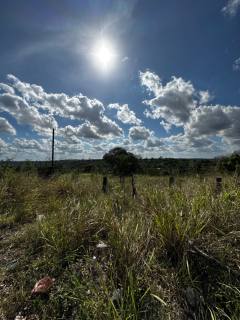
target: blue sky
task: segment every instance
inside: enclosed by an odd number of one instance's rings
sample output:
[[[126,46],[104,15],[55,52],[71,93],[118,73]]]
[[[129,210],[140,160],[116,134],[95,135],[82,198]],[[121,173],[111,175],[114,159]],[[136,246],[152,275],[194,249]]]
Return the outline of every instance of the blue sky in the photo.
[[[101,158],[104,153],[114,146],[122,146],[144,157],[211,157],[232,152],[240,148],[240,0],[203,0],[199,1],[185,0],[100,0],[82,1],[64,0],[21,1],[14,0],[7,2],[2,0],[0,15],[0,37],[1,41],[0,60],[0,159],[49,159],[51,128],[56,128],[56,155],[58,159],[75,158]]]

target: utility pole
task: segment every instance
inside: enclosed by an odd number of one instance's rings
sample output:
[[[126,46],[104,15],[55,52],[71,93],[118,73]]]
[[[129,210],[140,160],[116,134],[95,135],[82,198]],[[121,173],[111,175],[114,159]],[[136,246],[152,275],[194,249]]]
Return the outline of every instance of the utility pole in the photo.
[[[52,134],[52,171],[54,168],[54,138],[55,130],[53,127]]]

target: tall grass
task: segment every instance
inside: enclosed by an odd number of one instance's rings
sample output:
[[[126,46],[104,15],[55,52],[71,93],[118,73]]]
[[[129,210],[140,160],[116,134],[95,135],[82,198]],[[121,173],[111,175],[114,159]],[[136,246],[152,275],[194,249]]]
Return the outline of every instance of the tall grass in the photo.
[[[0,181],[0,220],[3,234],[10,225],[15,230],[0,248],[2,254],[7,251],[8,261],[2,267],[2,282],[7,288],[1,300],[2,313],[6,319],[11,319],[19,312],[28,315],[38,315],[39,319],[185,319],[240,319],[240,281],[238,276],[240,260],[240,224],[239,220],[240,204],[240,190],[235,186],[233,177],[224,177],[224,190],[218,197],[214,192],[214,177],[179,177],[175,186],[169,188],[167,178],[138,176],[137,181],[138,195],[137,199],[132,199],[131,194],[130,181],[126,180],[125,189],[120,185],[118,178],[110,177],[110,193],[105,195],[101,191],[101,176],[66,174],[44,180],[33,174],[27,176],[20,173],[5,171]],[[33,299],[29,294],[36,280],[45,275],[55,277],[56,281],[47,300],[39,297]],[[192,246],[197,247],[234,272],[230,272],[193,251]],[[189,302],[188,292],[194,292],[196,302],[194,307]],[[15,259],[16,251],[18,259],[13,268],[9,268],[9,263]],[[105,248],[97,248],[100,242],[106,244]],[[9,243],[13,247],[12,251],[5,248]],[[44,215],[43,219],[38,219],[37,215]]]

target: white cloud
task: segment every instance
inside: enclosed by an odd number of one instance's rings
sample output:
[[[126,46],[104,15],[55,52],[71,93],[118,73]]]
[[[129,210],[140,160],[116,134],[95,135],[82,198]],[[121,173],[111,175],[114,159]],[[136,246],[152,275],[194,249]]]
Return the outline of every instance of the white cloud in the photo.
[[[74,138],[79,138],[96,139],[100,139],[103,137],[97,133],[97,128],[92,125],[88,122],[85,123],[76,127],[69,125],[63,128],[59,129],[59,132],[65,136],[65,137],[73,139]]]
[[[46,93],[42,87],[37,85],[27,83],[21,81],[13,75],[8,75],[8,78],[12,83],[13,88],[19,92],[20,96],[14,95],[15,101],[22,104],[22,110],[29,113],[31,109],[31,113],[35,112],[35,119],[38,111],[38,118],[44,118],[51,117],[52,121],[54,115],[60,116],[66,118],[89,122],[96,130],[97,135],[106,137],[119,136],[123,135],[123,130],[113,121],[104,115],[105,109],[104,105],[96,99],[91,99],[81,94],[73,96],[69,96],[64,93]],[[47,111],[47,115],[39,112],[39,110],[46,113]],[[9,106],[5,110],[5,111],[9,110]],[[15,113],[14,117],[18,117]],[[54,124],[56,127],[56,120]]]
[[[138,119],[133,111],[129,109],[128,104],[125,104],[121,105],[117,103],[113,103],[115,104],[110,104],[108,107],[112,109],[116,109],[117,111],[117,116],[118,120],[119,120],[125,124],[130,124],[139,125],[143,122],[139,119]]]
[[[152,134],[152,132],[148,129],[143,126],[134,126],[129,129],[129,138],[131,138],[133,140],[147,140]]]
[[[213,99],[213,96],[209,93],[208,89],[207,91],[199,91],[199,98],[200,96],[199,103],[201,104],[205,104],[207,103]]]
[[[193,136],[211,135],[220,134],[226,129],[232,126],[232,119],[228,116],[227,107],[218,106],[218,105],[216,106],[204,106],[195,110],[192,114],[191,118],[189,122],[186,126],[186,131]],[[229,108],[232,109],[232,107]],[[239,110],[240,113],[240,107]]]
[[[217,105],[213,106],[204,106],[194,111],[191,118],[189,122],[185,127],[185,131],[188,136],[195,137],[210,137],[217,136],[223,139],[230,144],[239,144],[240,140],[240,107],[234,106],[226,106]]]
[[[236,71],[240,71],[240,57],[234,61],[233,66],[233,70]]]
[[[161,121],[160,122],[161,126],[162,125],[166,132],[169,132],[171,130],[172,124],[169,123],[163,120]]]
[[[158,95],[159,89],[160,91],[162,87],[161,82],[161,80],[158,75],[148,70],[144,72],[140,72],[140,79],[141,85],[146,87],[149,91],[155,93],[153,94]]]
[[[181,78],[172,77],[172,80],[165,85],[165,86],[161,83],[160,79],[156,74],[149,71],[144,72],[146,73],[140,73],[141,82],[150,92],[154,93],[155,97],[149,100],[146,100],[143,102],[151,108],[145,112],[145,115],[154,119],[164,118],[168,123],[180,126],[187,122],[190,116],[192,110],[196,108],[196,102],[197,94],[192,84],[188,80],[188,82]]]
[[[25,160],[23,159],[44,160],[50,160],[51,156],[51,139],[43,139],[35,140],[37,139],[15,138],[11,144],[4,144],[4,150],[5,154],[14,153],[18,160],[20,159]],[[55,139],[55,159],[60,158],[60,159],[64,157],[67,158],[72,158],[76,154],[83,155],[84,153],[83,147],[81,142],[77,143],[67,140],[69,139],[63,140]]]
[[[147,140],[146,145],[147,148],[156,148],[163,147],[164,144],[162,140],[163,139],[151,138]]]
[[[228,0],[226,6],[223,7],[222,10],[223,13],[232,17],[236,15],[238,10],[239,10],[240,6],[240,0]]]
[[[8,77],[11,84],[0,84],[0,112],[6,112],[13,116],[19,124],[30,125],[34,131],[40,135],[39,139],[15,139],[11,145],[0,140],[1,158],[16,153],[18,158],[49,159],[51,154],[51,139],[42,139],[43,135],[50,134],[53,126],[57,128],[55,144],[56,156],[60,158],[98,158],[114,146],[123,146],[132,152],[146,157],[159,156],[159,151],[164,156],[206,156],[215,155],[240,146],[240,106],[209,105],[209,101],[214,97],[206,90],[197,90],[192,83],[181,78],[172,77],[169,82],[164,83],[159,76],[150,71],[140,73],[141,84],[146,87],[150,96],[144,103],[146,105],[145,116],[158,120],[168,134],[176,131],[182,133],[158,139],[153,132],[142,125],[142,121],[127,104],[110,104],[107,108],[116,110],[116,118],[123,123],[134,125],[129,129],[128,136],[124,136],[122,128],[106,115],[106,108],[100,100],[90,98],[81,94],[70,96],[64,93],[48,93],[40,86],[23,82],[13,76]],[[0,117],[0,131],[15,134],[15,130],[5,118]],[[64,122],[69,124],[58,129],[55,117],[65,118]]]
[[[19,96],[8,93],[0,94],[0,111],[4,111],[12,115],[16,119],[19,124],[26,124],[32,126],[34,131],[39,133],[46,134],[50,133],[52,127],[57,127],[57,123],[53,117],[48,114],[44,114],[39,112],[36,107],[29,105],[25,99]]]
[[[0,137],[0,151],[2,151],[2,147],[3,148],[7,146],[6,142],[2,139]]]
[[[7,133],[8,133],[12,135],[16,135],[16,131],[14,127],[4,118],[0,117],[0,132]]]
[[[18,151],[28,151],[26,150],[35,151],[33,150],[40,152],[45,152],[46,150],[41,144],[39,141],[33,139],[29,139],[21,138],[22,139],[16,138],[13,142],[13,146],[17,148]]]
[[[177,135],[173,135],[169,137],[163,138],[162,140],[164,144],[164,150],[168,151],[170,156],[179,157],[180,154],[182,158],[183,157],[192,158],[198,156],[209,158],[217,155],[224,152],[224,149],[221,149],[221,143],[215,144],[214,145],[214,141],[208,138],[200,137],[192,137],[185,134],[179,134]]]
[[[164,85],[161,82],[159,77],[154,74],[150,76],[150,71],[146,71],[148,80],[143,80],[143,84],[153,93],[155,97],[143,102],[150,107],[143,113],[148,117],[161,120],[161,125],[168,131],[172,125],[179,126],[184,133],[179,136],[173,136],[175,140],[175,147],[178,143],[181,150],[181,145],[190,148],[208,148],[214,146],[214,138],[221,138],[215,144],[223,143],[228,144],[227,148],[231,145],[240,145],[240,107],[236,106],[212,105],[207,104],[212,98],[211,94],[207,91],[199,91],[195,89],[192,83],[181,78],[172,77],[172,80]],[[141,73],[140,77],[145,79],[144,73]]]
[[[4,91],[5,92],[10,94],[14,94],[15,92],[15,90],[10,86],[6,84],[2,83],[0,83],[0,90]]]

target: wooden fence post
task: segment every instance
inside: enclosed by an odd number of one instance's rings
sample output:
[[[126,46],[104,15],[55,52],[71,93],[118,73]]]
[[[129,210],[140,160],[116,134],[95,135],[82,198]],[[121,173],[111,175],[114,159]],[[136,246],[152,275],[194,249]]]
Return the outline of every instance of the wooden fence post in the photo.
[[[134,199],[137,195],[137,192],[136,187],[134,175],[133,174],[131,178],[132,190],[132,196]]]
[[[55,138],[55,131],[53,127],[52,132],[52,165],[51,170],[53,174],[54,170],[54,144],[55,140],[54,142]]]
[[[215,180],[216,185],[215,186],[215,190],[216,194],[220,194],[222,190],[222,178],[220,177],[216,177],[216,182]]]
[[[169,187],[173,186],[175,183],[175,177],[174,176],[170,176],[169,179]]]
[[[106,193],[108,192],[108,180],[107,176],[105,176],[103,177],[102,190],[105,194]]]

